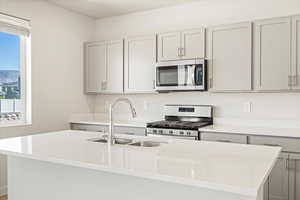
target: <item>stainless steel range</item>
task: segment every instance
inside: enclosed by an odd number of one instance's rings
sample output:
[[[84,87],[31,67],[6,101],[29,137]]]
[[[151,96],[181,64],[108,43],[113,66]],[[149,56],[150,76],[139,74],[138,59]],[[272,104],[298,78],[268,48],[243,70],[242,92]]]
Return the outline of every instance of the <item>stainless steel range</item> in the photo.
[[[198,140],[200,139],[200,135],[198,131],[199,128],[213,124],[213,107],[206,105],[165,105],[164,110],[165,116],[165,120],[161,121],[151,122],[153,123],[147,123],[147,136],[170,136],[179,138],[183,139]]]

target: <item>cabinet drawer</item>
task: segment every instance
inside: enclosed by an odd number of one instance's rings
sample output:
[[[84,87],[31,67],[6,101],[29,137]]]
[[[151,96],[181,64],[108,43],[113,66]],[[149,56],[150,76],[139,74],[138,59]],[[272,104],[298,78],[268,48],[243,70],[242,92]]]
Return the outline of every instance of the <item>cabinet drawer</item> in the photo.
[[[72,123],[71,125],[71,129],[74,130],[89,131],[99,132],[103,132],[103,133],[108,131],[108,126],[95,125],[85,124],[80,124]]]
[[[115,126],[114,128],[114,132],[117,134],[125,134],[132,135],[145,136],[146,134],[146,130],[145,128],[133,127],[127,127]]]
[[[222,142],[235,143],[247,144],[247,136],[243,135],[230,134],[224,133],[201,133],[201,140],[210,141]]]
[[[300,152],[300,139],[285,138],[277,137],[258,136],[250,136],[249,139],[250,144],[262,145],[271,146],[280,146],[282,147],[282,151],[289,152]]]

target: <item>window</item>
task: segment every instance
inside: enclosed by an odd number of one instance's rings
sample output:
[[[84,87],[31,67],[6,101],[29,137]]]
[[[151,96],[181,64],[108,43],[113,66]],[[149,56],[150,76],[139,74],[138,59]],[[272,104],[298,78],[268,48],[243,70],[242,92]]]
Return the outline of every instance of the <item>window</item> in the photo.
[[[0,126],[7,125],[26,124],[31,123],[31,110],[30,77],[31,64],[30,49],[30,27],[28,21],[7,15],[0,14]]]

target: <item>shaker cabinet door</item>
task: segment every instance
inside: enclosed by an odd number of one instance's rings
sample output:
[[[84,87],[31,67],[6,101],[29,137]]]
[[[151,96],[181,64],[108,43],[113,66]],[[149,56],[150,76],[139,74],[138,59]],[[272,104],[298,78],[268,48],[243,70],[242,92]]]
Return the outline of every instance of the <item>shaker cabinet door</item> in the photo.
[[[106,42],[95,42],[93,43],[86,43],[85,48],[85,92],[90,93],[96,93],[101,92],[104,88],[105,90],[105,83],[107,79],[106,62]]]
[[[183,31],[181,34],[181,49],[180,51],[181,55],[181,59],[189,59],[204,58],[205,56],[205,29],[203,28],[199,29],[195,29],[193,30]]]
[[[158,37],[158,61],[163,61],[178,60],[182,58],[180,58],[181,52],[181,33],[179,32],[172,32],[174,33],[169,33],[159,34]]]
[[[107,43],[107,79],[106,88],[105,92],[110,93],[122,93],[123,91],[123,40],[118,40],[114,41],[111,41]]]
[[[292,86],[293,84],[293,89],[295,89],[299,90],[300,88],[300,16],[296,16],[292,18],[292,55],[293,53],[292,62],[292,73],[293,81]]]
[[[268,189],[268,195],[268,200],[289,200],[289,179],[288,160],[288,155],[285,154],[280,157],[276,163],[270,175],[267,183],[265,183],[269,185],[267,187]]]
[[[135,93],[154,92],[155,86],[155,76],[156,54],[156,38],[155,34],[150,36],[136,37],[127,38],[125,41],[125,71],[124,75],[125,79],[125,92],[130,93]]]
[[[252,89],[252,23],[242,23],[240,24],[228,25],[224,26],[214,27],[208,29],[208,45],[207,49],[209,69],[210,74],[209,81],[209,86],[211,91],[246,91]]]
[[[292,153],[289,156],[289,200],[300,200],[300,154],[296,154]]]
[[[291,81],[291,20],[288,16],[284,18],[278,18],[267,20],[257,21],[255,22],[254,43],[254,48],[255,54],[254,56],[255,64],[254,70],[255,88],[257,90],[274,91],[289,90],[291,87],[290,79]]]

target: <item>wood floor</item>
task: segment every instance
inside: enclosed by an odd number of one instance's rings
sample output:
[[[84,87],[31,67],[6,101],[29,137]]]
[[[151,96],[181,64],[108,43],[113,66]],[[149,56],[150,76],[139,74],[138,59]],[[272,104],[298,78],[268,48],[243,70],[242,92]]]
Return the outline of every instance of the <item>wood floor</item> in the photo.
[[[7,196],[2,196],[1,198],[0,196],[0,200],[7,200]]]

